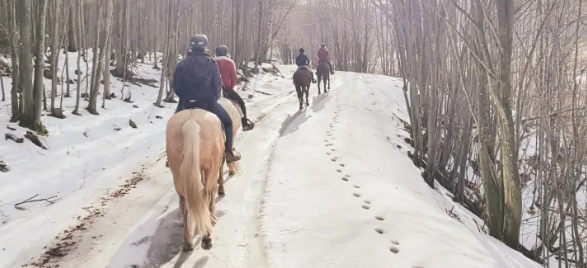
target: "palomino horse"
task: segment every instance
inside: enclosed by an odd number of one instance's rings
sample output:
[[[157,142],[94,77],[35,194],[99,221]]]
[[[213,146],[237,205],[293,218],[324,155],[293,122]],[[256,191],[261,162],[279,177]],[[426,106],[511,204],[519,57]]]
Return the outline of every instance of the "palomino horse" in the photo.
[[[233,123],[233,144],[235,144],[237,133],[242,124],[241,120],[244,116],[243,112],[238,103],[224,97],[219,100],[219,102],[228,113],[230,116]],[[240,169],[238,161],[227,164],[229,169],[229,175],[240,175]],[[224,189],[224,179],[218,182],[220,184],[218,193],[223,196],[225,192]]]
[[[293,75],[293,82],[295,86],[299,102],[299,109],[301,110],[303,107],[303,98],[305,93],[305,100],[306,106],[309,106],[308,96],[309,94],[309,90],[312,80],[312,71],[307,66],[299,67]]]
[[[321,93],[320,86],[320,82],[323,81],[324,85],[324,92],[326,93],[329,91],[326,89],[330,89],[330,74],[331,72],[330,67],[327,62],[320,62],[317,67],[317,77],[318,95],[322,94]]]
[[[216,115],[201,109],[189,109],[178,112],[169,119],[166,130],[166,150],[168,161],[173,177],[175,189],[180,198],[180,206],[184,219],[184,251],[194,250],[194,230],[203,237],[201,245],[204,250],[212,247],[212,228],[216,220],[215,212],[216,194],[218,183],[222,178],[223,173],[222,166],[224,159],[224,146],[225,136],[221,126],[221,122]]]

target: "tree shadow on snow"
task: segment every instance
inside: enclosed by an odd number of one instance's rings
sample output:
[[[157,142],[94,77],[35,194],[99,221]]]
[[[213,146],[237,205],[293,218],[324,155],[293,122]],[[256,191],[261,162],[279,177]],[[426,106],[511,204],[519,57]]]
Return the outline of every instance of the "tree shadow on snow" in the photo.
[[[295,113],[292,115],[288,115],[288,117],[282,122],[280,130],[279,129],[280,136],[284,136],[291,133],[295,132],[299,127],[301,125],[308,120],[311,116],[306,116],[306,111],[307,107],[306,106],[303,110],[299,110]]]

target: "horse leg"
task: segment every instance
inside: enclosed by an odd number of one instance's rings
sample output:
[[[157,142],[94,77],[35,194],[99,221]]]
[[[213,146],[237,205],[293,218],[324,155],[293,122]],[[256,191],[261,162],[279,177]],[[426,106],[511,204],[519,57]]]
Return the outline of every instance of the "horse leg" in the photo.
[[[202,170],[203,177],[202,181],[204,186],[203,193],[203,200],[205,205],[208,201],[210,217],[213,226],[217,223],[217,218],[215,214],[215,206],[216,194],[218,186],[217,179],[213,179],[216,177],[216,173],[215,169],[204,168],[203,172]],[[202,249],[206,250],[212,248],[212,230],[208,234],[201,234],[202,238],[201,245]]]
[[[301,86],[297,85],[296,86],[296,92],[298,97],[299,103],[299,110],[302,110],[303,106],[303,94],[302,90],[303,90]]]
[[[228,175],[231,176],[235,175],[234,167],[234,163],[236,162],[232,162],[232,163],[227,164],[229,170]]]
[[[215,212],[215,203],[216,195],[218,191],[218,185],[217,181],[222,177],[220,175],[217,179],[213,179],[221,168],[217,166],[210,169],[204,168],[203,172],[206,180],[210,179],[212,181],[205,181],[204,186],[205,184],[204,194],[205,192],[204,201],[208,201],[210,215],[213,225],[216,225],[217,219]]]
[[[232,176],[236,174],[236,162],[234,162],[227,164],[227,165],[229,169],[229,176]],[[233,144],[235,144],[236,136],[238,129],[237,129],[233,131]]]
[[[330,78],[328,78],[328,89],[330,89]]]
[[[190,215],[189,215],[187,210],[185,206],[186,206],[184,198],[180,196],[179,205],[180,203],[180,210],[183,216],[184,222],[184,250],[187,251],[192,251],[195,247],[193,240],[194,234],[194,230],[190,228],[190,226],[188,223],[188,217],[192,216]]]
[[[305,90],[304,88],[304,90],[306,94],[306,106],[310,106],[310,102],[308,100],[308,95],[310,95],[310,88],[308,85],[308,88],[307,86]]]
[[[320,85],[322,78],[321,76],[318,76],[317,86],[318,90],[318,95],[322,94],[321,93],[321,90]]]
[[[218,177],[218,195],[221,196],[225,196],[224,180],[223,175],[223,170],[225,159],[223,155],[219,170]],[[234,163],[234,162],[229,164],[228,163],[229,169]],[[230,176],[230,172],[229,170],[229,174]]]
[[[329,79],[328,76],[325,76],[324,81],[323,79],[324,89],[325,93],[326,93],[328,92],[326,84],[327,84],[327,80]]]

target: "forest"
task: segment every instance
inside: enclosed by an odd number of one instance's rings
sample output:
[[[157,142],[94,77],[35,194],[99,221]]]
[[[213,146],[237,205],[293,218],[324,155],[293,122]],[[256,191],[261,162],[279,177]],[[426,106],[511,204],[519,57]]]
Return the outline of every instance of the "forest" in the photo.
[[[314,63],[321,43],[328,45],[336,71],[372,73],[401,77],[404,82],[404,94],[410,117],[405,127],[412,137],[407,141],[415,148],[409,157],[423,170],[422,177],[432,188],[443,187],[451,192],[455,200],[485,221],[478,228],[545,266],[556,261],[560,267],[585,267],[586,214],[587,110],[587,2],[579,0],[292,0],[0,0],[0,83],[2,92],[0,106],[9,105],[10,120],[41,135],[50,135],[51,129],[42,124],[42,113],[67,120],[83,109],[96,116],[113,101],[132,102],[132,91],[110,88],[110,81],[117,78],[125,83],[150,83],[133,71],[136,64],[152,58],[153,68],[161,70],[158,96],[152,103],[160,108],[164,102],[175,102],[171,79],[176,65],[187,51],[189,36],[202,33],[209,37],[211,54],[216,45],[226,44],[234,61],[246,75],[263,62],[293,64],[299,48],[304,48]],[[58,69],[79,70],[83,63],[91,73],[76,72],[77,77],[58,77]],[[76,60],[58,66],[59,53],[77,53]],[[77,98],[75,108],[70,111],[61,106],[63,98]],[[45,79],[52,81],[46,89]]]

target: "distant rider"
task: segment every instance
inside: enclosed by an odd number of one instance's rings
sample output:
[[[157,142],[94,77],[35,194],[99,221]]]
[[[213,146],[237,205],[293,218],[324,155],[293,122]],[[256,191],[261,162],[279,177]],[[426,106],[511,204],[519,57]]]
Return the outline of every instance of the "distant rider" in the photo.
[[[305,67],[306,70],[311,73],[312,77],[312,83],[316,83],[316,81],[314,78],[314,74],[310,67],[309,68],[310,62],[309,58],[305,54],[305,52],[303,48],[301,48],[300,47],[298,56],[296,58],[296,65],[300,68]]]
[[[173,79],[173,88],[179,99],[176,113],[182,110],[196,108],[204,109],[218,116],[223,126],[226,139],[225,144],[226,163],[231,163],[241,159],[240,154],[233,149],[233,127],[231,118],[227,112],[218,102],[221,96],[221,82],[219,69],[217,63],[210,55],[206,53],[208,42],[206,35],[195,35],[190,40],[190,49],[184,59],[177,65]]]
[[[330,61],[330,59],[329,52],[324,43],[322,43],[320,48],[317,53],[318,59],[319,59],[318,64],[321,62],[325,62],[329,65],[331,72],[331,74],[334,74],[334,69]]]
[[[222,87],[225,97],[232,100],[236,101],[240,106],[244,116],[242,119],[242,130],[245,131],[252,130],[254,127],[254,123],[247,119],[247,113],[245,103],[238,93],[234,90],[238,82],[236,67],[234,61],[229,58],[228,54],[228,49],[226,45],[221,45],[215,48],[215,60],[217,63],[219,69],[222,82]]]

